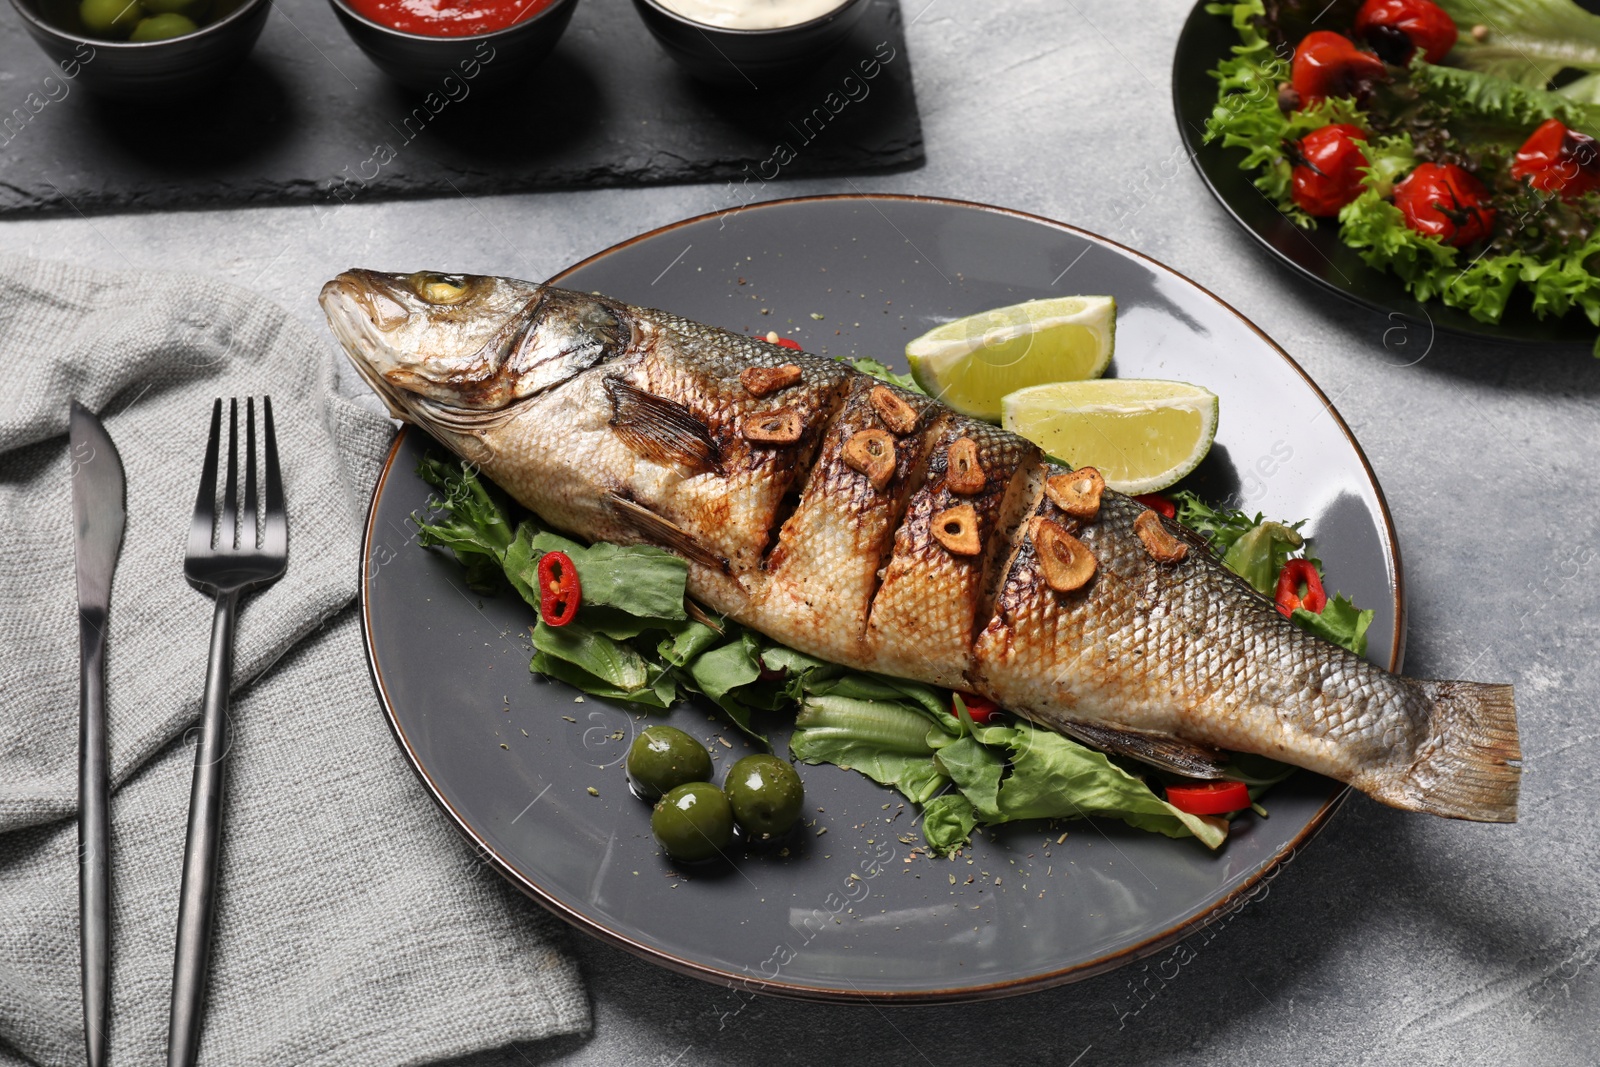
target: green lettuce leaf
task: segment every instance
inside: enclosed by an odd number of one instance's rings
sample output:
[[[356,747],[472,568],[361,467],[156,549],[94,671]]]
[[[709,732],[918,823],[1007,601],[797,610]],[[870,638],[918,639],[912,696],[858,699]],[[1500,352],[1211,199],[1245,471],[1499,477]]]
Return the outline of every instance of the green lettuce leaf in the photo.
[[[1223,556],[1224,565],[1245,579],[1259,592],[1267,596],[1274,596],[1278,577],[1288,559],[1304,545],[1304,538],[1292,527],[1273,521],[1263,521],[1258,523],[1236,540]]]
[[[1011,758],[1011,772],[1000,784],[998,801],[1006,820],[1098,816],[1117,818],[1133,826],[1172,837],[1195,836],[1212,849],[1220,846],[1227,834],[1226,824],[1213,818],[1186,814],[1157,797],[1146,783],[1110,761],[1106,755],[1046,729],[1019,722],[1006,742]]]
[[[1294,610],[1291,620],[1306,630],[1343,647],[1358,655],[1365,655],[1367,644],[1367,631],[1374,617],[1374,611],[1357,609],[1352,602],[1341,594],[1335,594],[1328,601],[1321,613],[1313,613],[1301,608]]]
[[[921,711],[902,702],[866,700],[834,695],[805,697],[789,742],[790,754],[807,764],[827,763],[859,771],[881,784],[895,788],[916,804],[923,804],[948,785],[950,780],[934,759],[935,750],[926,741],[929,725]]]
[[[533,647],[545,656],[572,664],[617,692],[634,693],[647,687],[653,678],[650,666],[642,655],[629,644],[593,630],[576,620],[562,627],[552,627],[540,620],[532,630]]]
[[[496,587],[503,574],[502,561],[514,535],[504,495],[476,476],[475,470],[463,461],[443,459],[430,451],[420,460],[417,472],[427,483],[442,491],[443,496],[429,502],[431,509],[442,513],[429,521],[414,513],[410,519],[419,529],[418,543],[423,547],[442,546],[450,549],[464,569],[466,582],[473,591],[490,592]]]
[[[1437,0],[1462,31],[1447,62],[1531,89],[1542,89],[1563,70],[1600,71],[1600,17],[1585,11],[1570,0]],[[1475,25],[1485,25],[1490,31],[1484,41],[1478,41],[1466,30]]]
[[[924,803],[922,813],[922,827],[925,840],[936,854],[948,855],[965,846],[979,821],[973,805],[963,794],[955,792],[933,796]]]

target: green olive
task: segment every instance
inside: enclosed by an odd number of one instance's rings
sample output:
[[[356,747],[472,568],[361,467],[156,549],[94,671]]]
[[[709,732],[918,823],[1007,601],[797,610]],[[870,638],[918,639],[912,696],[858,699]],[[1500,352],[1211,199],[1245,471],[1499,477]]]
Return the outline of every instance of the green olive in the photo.
[[[197,24],[191,19],[181,14],[167,13],[144,18],[137,25],[128,39],[133,42],[151,42],[179,37],[195,32],[198,28]]]
[[[724,787],[734,816],[742,828],[755,840],[771,839],[787,833],[799,819],[804,800],[803,785],[797,773],[788,762],[773,755],[759,754],[744,757],[736,762],[729,771]]]
[[[645,799],[654,800],[678,786],[686,783],[708,781],[712,775],[712,763],[706,748],[697,740],[683,731],[670,726],[656,725],[643,730],[632,743],[626,756],[625,767],[630,783],[637,794]]]
[[[146,14],[139,0],[80,0],[79,13],[86,28],[92,33],[103,36],[126,37]]]
[[[677,786],[659,800],[652,811],[651,826],[655,838],[671,857],[682,862],[697,862],[713,859],[732,843],[734,820],[726,794],[708,782],[691,782]]]

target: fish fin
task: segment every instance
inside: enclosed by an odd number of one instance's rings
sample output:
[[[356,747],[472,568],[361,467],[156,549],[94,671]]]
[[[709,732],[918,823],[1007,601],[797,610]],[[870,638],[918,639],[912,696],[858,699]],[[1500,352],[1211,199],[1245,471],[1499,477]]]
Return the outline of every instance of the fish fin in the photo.
[[[1399,807],[1448,817],[1485,822],[1515,822],[1521,774],[1521,755],[1512,685],[1452,681],[1411,681],[1432,703],[1427,736],[1417,747],[1415,757],[1398,779],[1377,773],[1376,787],[1367,790],[1379,799]]]
[[[1227,777],[1225,754],[1216,749],[1180,738],[1175,735],[1130,729],[1101,722],[1068,720],[1059,724],[1059,730],[1073,739],[1112,754],[1125,756],[1186,777],[1209,780]]]
[[[608,493],[608,499],[612,506],[644,536],[654,542],[679,554],[692,561],[724,572],[728,571],[728,561],[703,546],[689,533],[670,520],[634,501],[614,493]]]
[[[641,455],[661,463],[679,464],[697,473],[721,472],[721,452],[707,425],[683,405],[640,389],[616,377],[606,377],[603,382],[614,411],[608,423],[629,447]]]

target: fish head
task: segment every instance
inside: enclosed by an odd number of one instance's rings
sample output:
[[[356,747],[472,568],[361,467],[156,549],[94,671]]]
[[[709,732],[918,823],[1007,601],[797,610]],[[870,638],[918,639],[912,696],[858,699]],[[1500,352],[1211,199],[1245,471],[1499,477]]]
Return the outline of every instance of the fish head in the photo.
[[[327,282],[319,297],[332,331],[367,383],[381,396],[394,416],[442,436],[473,433],[514,413],[524,402],[621,353],[631,344],[634,330],[625,304],[517,279],[423,271],[406,274],[352,269]]]

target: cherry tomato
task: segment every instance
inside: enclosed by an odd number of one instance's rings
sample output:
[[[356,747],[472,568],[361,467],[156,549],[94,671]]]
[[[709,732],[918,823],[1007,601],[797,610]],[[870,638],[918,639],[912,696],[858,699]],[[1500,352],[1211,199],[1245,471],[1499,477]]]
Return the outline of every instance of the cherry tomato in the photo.
[[[1457,165],[1427,162],[1419,165],[1394,189],[1394,203],[1403,213],[1407,226],[1421,233],[1433,236],[1461,248],[1487,237],[1492,230],[1496,214],[1495,209],[1486,205],[1487,191],[1477,178]]]
[[[1427,62],[1439,63],[1457,42],[1458,30],[1450,16],[1432,0],[1366,0],[1356,15],[1355,30],[1384,60],[1402,66],[1407,65],[1417,49],[1421,49]]]
[[[974,694],[960,693],[960,697],[974,723],[980,725],[990,723],[1001,711],[999,706],[986,698]],[[950,711],[952,715],[958,717],[953,701]]]
[[[1310,106],[1328,97],[1354,96],[1361,99],[1369,95],[1373,85],[1386,77],[1384,64],[1377,56],[1359,50],[1348,38],[1330,31],[1315,31],[1303,38],[1297,48],[1292,62],[1291,83],[1302,107]]]
[[[1570,129],[1556,119],[1549,119],[1540,125],[1516,153],[1511,169],[1513,178],[1526,178],[1530,186],[1541,191],[1558,193],[1564,198],[1575,198],[1600,187],[1600,149],[1594,138]]]
[[[1217,815],[1248,808],[1251,803],[1247,785],[1241,781],[1219,780],[1184,786],[1167,786],[1166,799],[1168,803],[1186,813],[1198,815]]]
[[[1315,217],[1329,217],[1337,215],[1340,209],[1361,194],[1364,183],[1363,169],[1369,164],[1357,141],[1365,141],[1367,135],[1355,125],[1341,123],[1323,126],[1302,138],[1290,154],[1294,165],[1292,171],[1292,193],[1294,201],[1302,210]]]

